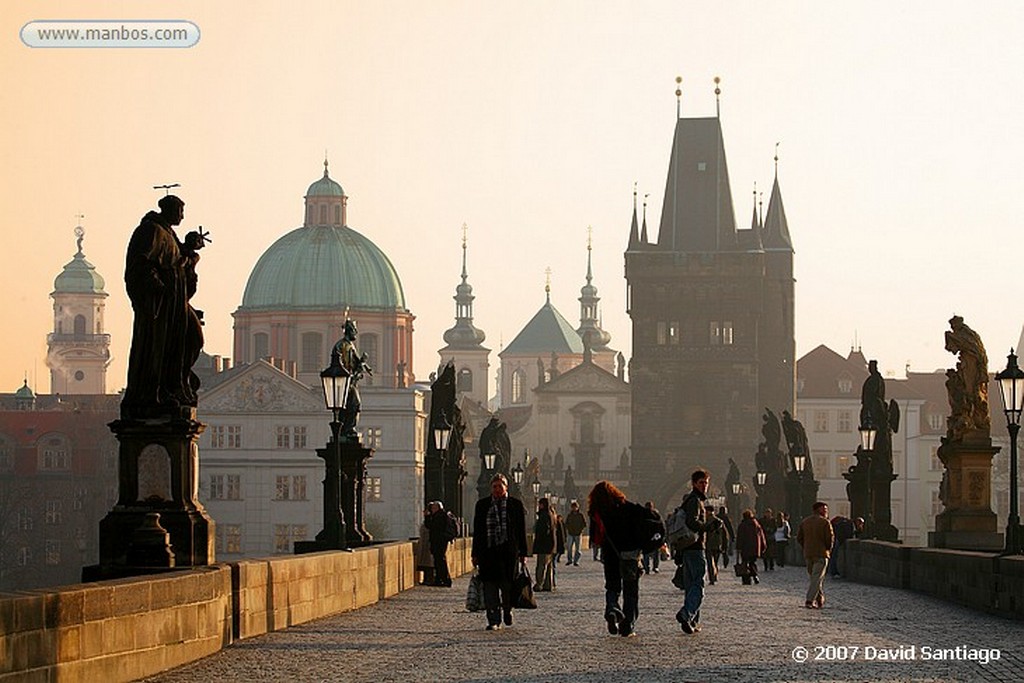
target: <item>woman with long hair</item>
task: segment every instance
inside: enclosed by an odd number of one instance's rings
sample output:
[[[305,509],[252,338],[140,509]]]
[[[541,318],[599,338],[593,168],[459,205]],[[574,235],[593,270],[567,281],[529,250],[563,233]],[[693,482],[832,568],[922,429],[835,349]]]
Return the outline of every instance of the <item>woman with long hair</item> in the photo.
[[[590,492],[588,500],[588,513],[591,519],[591,542],[601,547],[605,580],[606,601],[604,614],[609,633],[626,637],[634,635],[636,622],[639,612],[639,582],[641,571],[640,558],[642,554],[638,531],[646,513],[643,506],[627,500],[624,494],[610,482],[602,480],[598,482]],[[619,603],[620,595],[622,599],[621,608]]]

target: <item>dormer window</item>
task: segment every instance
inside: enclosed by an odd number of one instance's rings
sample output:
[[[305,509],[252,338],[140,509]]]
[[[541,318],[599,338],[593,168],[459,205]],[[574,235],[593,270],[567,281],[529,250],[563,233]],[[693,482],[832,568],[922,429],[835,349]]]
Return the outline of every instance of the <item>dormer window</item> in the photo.
[[[852,392],[853,382],[851,378],[846,377],[838,379],[838,388],[840,393],[844,394],[848,394]]]

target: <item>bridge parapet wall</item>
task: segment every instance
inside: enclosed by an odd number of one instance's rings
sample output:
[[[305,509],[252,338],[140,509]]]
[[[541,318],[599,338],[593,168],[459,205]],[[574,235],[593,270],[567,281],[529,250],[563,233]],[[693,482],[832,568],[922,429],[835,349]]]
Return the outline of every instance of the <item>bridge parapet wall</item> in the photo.
[[[415,586],[415,540],[374,545],[352,551],[336,551],[240,561],[175,572],[39,590],[0,594],[0,683],[70,680],[132,681],[200,659],[228,646],[233,640],[247,638],[371,604]],[[457,539],[448,552],[451,572],[455,577],[470,569],[471,538]]]
[[[850,540],[846,549],[845,577],[858,582],[916,591],[969,607],[1018,619],[1024,619],[1024,556],[1001,557],[990,553],[931,548],[905,547],[896,543],[868,540]]]

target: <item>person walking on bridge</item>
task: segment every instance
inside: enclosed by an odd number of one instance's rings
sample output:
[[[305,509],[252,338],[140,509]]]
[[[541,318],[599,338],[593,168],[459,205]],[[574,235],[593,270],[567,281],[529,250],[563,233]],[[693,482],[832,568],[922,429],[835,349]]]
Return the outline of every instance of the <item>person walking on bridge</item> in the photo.
[[[475,508],[471,557],[473,565],[479,569],[479,575],[483,583],[487,620],[487,631],[500,629],[503,620],[506,626],[512,625],[512,592],[513,580],[520,564],[525,562],[526,552],[525,509],[519,500],[508,496],[508,482],[506,477],[499,473],[491,478],[491,495],[478,501]]]
[[[809,577],[809,583],[806,595],[805,606],[810,609],[821,609],[825,601],[823,586],[827,565],[834,539],[834,532],[828,517],[828,507],[826,503],[819,501],[812,506],[813,513],[802,521],[798,530],[797,541],[801,544]]]
[[[579,508],[579,503],[575,500],[571,502],[570,511],[565,520],[565,529],[567,536],[567,541],[566,566],[570,565],[579,566],[579,562],[581,555],[581,537],[583,532],[587,526],[585,518]]]
[[[647,512],[643,506],[627,500],[624,494],[610,482],[602,480],[597,483],[589,494],[588,513],[591,518],[591,541],[601,549],[605,582],[605,617],[609,633],[628,637],[634,635],[636,622],[639,614],[639,583],[641,572],[640,558],[642,554],[639,530]],[[621,609],[619,605],[620,595],[622,599]]]
[[[718,518],[706,518],[705,507],[710,479],[710,475],[706,470],[698,469],[691,476],[692,491],[685,496],[681,505],[685,513],[685,524],[691,531],[696,532],[696,540],[678,553],[684,571],[683,582],[685,593],[684,605],[677,611],[676,618],[685,633],[692,634],[700,630],[700,611],[705,591],[705,582],[707,573],[706,548],[706,537],[708,533],[716,530],[722,523]]]

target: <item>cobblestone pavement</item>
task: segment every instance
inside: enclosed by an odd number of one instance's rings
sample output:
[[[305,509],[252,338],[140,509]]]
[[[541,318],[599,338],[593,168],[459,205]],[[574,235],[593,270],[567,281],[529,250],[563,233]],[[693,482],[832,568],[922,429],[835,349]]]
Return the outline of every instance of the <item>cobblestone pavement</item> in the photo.
[[[827,604],[822,611],[803,608],[806,574],[802,567],[786,567],[762,575],[761,585],[743,586],[730,570],[708,589],[702,613],[702,632],[684,635],[673,618],[683,594],[671,584],[672,563],[641,580],[641,613],[635,638],[608,635],[603,618],[603,581],[601,566],[585,555],[580,567],[558,567],[556,592],[538,594],[539,610],[514,612],[515,625],[493,632],[485,631],[485,616],[463,610],[468,577],[456,579],[453,589],[419,587],[369,607],[236,643],[217,655],[147,680],[164,682],[227,681],[509,681],[527,683],[546,681],[635,681],[643,683],[701,681],[1024,681],[1024,624],[969,610],[914,593],[831,580],[826,583]],[[960,660],[925,659],[935,648],[960,648]],[[961,658],[996,649],[987,665]],[[891,661],[882,659],[890,651],[906,659]],[[802,651],[804,647],[809,661],[795,661]]]

